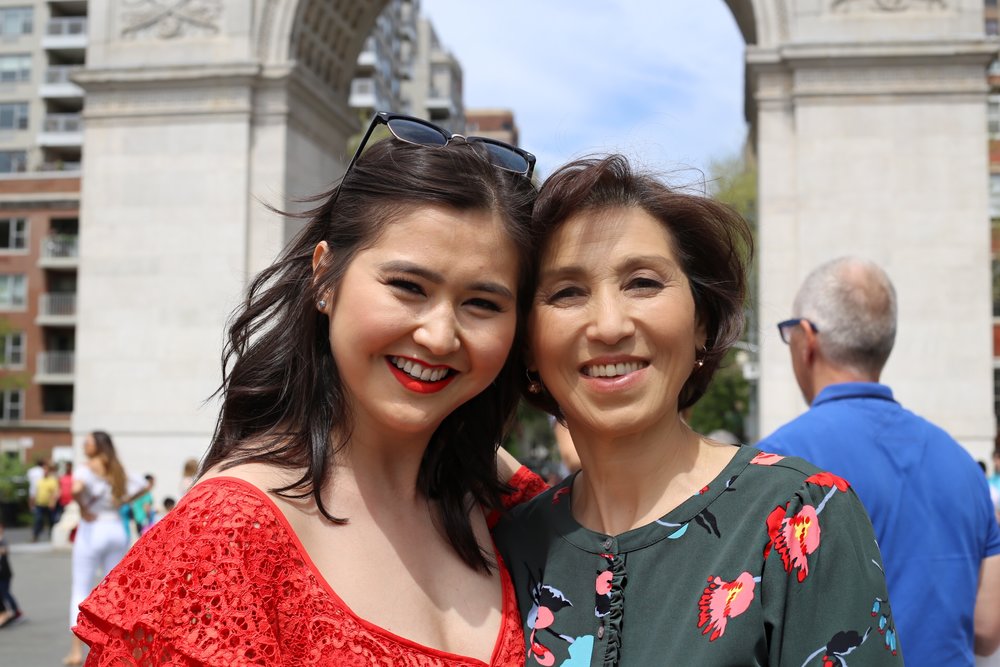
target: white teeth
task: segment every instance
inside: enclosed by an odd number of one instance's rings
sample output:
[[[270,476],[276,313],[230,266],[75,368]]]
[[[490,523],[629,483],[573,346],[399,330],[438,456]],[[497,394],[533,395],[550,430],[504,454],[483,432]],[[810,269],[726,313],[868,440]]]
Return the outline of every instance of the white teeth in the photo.
[[[444,378],[448,372],[448,368],[430,368],[408,359],[404,359],[400,357],[392,356],[390,359],[391,363],[404,372],[414,378],[427,382],[435,382]]]
[[[606,364],[601,364],[585,367],[583,373],[591,377],[615,377],[625,375],[639,370],[647,365],[645,362],[626,362],[628,363]]]

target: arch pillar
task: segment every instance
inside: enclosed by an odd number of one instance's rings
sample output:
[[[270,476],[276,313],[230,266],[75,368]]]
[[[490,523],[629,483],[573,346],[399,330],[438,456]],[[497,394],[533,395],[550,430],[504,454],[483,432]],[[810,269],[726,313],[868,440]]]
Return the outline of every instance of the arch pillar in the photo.
[[[291,200],[326,188],[342,174],[346,138],[358,130],[358,119],[346,104],[356,53],[385,0],[248,0],[244,2],[193,0],[165,10],[166,3],[140,0],[91,0],[87,67],[75,79],[86,89],[75,392],[74,441],[98,427],[111,432],[130,472],[156,472],[161,494],[176,495],[182,459],[203,454],[213,431],[218,403],[206,401],[221,381],[220,355],[227,316],[239,302],[248,279],[274,259],[292,231],[281,217],[265,209],[260,200],[283,209]]]
[[[846,254],[864,255],[885,267],[898,289],[899,327],[895,348],[883,376],[901,403],[948,430],[978,458],[988,459],[994,436],[986,99],[986,68],[997,53],[997,40],[985,37],[982,0],[738,0],[729,3],[747,39],[748,107],[755,126],[759,173],[760,360],[760,434],[765,435],[806,409],[791,370],[789,355],[773,324],[790,316],[794,295],[805,276],[821,262]]]

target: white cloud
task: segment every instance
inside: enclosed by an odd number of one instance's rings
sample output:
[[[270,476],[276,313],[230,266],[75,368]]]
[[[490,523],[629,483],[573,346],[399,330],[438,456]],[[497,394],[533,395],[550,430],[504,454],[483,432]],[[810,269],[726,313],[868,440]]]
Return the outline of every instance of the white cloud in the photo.
[[[544,175],[572,157],[594,152],[620,149],[652,168],[667,170],[686,165],[705,169],[712,159],[730,156],[741,148],[745,133],[743,117],[743,41],[723,0],[575,0],[510,0],[504,3],[479,3],[456,0],[422,0],[422,12],[432,20],[441,41],[463,64],[466,106],[512,108],[521,131],[521,145],[539,156],[539,172]]]

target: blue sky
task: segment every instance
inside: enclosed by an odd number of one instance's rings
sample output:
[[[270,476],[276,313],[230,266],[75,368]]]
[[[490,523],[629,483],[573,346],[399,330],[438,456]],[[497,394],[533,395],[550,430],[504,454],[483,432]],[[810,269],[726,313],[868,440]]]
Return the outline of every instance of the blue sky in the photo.
[[[511,107],[521,131],[521,146],[538,156],[538,168],[543,177],[569,159],[593,152],[622,151],[653,170],[670,171],[691,167],[706,170],[712,160],[736,155],[743,144],[747,130],[743,115],[743,40],[723,0],[509,0],[505,2],[469,2],[465,0],[421,0],[421,12],[432,20],[441,41],[463,64],[466,107]]]

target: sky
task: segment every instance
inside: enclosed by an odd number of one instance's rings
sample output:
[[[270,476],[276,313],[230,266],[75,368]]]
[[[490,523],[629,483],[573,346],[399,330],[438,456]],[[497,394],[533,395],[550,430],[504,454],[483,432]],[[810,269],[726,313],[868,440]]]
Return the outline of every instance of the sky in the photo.
[[[624,152],[643,166],[657,171],[690,174],[694,183],[702,176],[691,167],[707,172],[712,161],[737,156],[746,137],[743,103],[744,42],[724,0],[507,0],[501,3],[460,0],[421,0],[421,13],[431,19],[442,45],[460,61],[464,76],[464,103],[467,108],[496,107],[513,109],[520,132],[520,146],[538,156],[537,170],[543,178],[568,160],[593,152]]]

